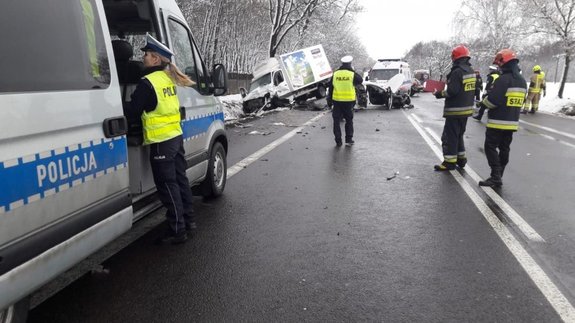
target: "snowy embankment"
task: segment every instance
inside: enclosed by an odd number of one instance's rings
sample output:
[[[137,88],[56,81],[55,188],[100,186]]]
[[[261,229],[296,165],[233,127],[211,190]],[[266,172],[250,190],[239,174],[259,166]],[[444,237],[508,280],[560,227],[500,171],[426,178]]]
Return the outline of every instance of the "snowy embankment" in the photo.
[[[542,111],[550,113],[558,113],[573,116],[575,116],[575,83],[566,83],[565,86],[562,99],[558,98],[557,94],[558,94],[560,83],[547,82],[547,87],[546,96],[541,98],[539,109],[539,111]]]
[[[539,111],[562,114],[564,115],[575,116],[575,83],[566,83],[563,95],[563,99],[558,98],[557,94],[559,89],[560,83],[547,82],[547,95],[541,98]],[[231,95],[219,97],[224,106],[224,116],[226,122],[233,122],[234,120],[238,120],[244,116],[242,109],[242,99],[240,94],[234,94],[236,95]]]

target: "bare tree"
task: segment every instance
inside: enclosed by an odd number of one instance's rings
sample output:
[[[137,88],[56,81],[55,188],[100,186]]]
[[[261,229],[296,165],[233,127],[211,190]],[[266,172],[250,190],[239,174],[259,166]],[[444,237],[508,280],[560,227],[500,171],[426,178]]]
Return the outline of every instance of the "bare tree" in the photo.
[[[451,54],[452,46],[444,42],[436,41],[431,41],[429,42],[419,42],[406,54],[405,59],[413,69],[429,69],[432,78],[436,78],[443,79],[448,72],[451,65]]]
[[[575,0],[522,0],[526,9],[526,15],[533,18],[532,31],[553,36],[561,41],[563,52],[565,56],[565,62],[558,95],[559,99],[563,97],[563,93],[569,70],[575,44],[574,31],[575,33]]]

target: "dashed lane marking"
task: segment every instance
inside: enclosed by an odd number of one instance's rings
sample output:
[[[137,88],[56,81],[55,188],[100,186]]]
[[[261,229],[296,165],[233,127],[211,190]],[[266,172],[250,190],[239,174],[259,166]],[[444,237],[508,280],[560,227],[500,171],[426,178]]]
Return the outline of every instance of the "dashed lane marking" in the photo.
[[[564,132],[548,127],[542,126],[532,123],[523,120],[519,120],[519,122],[530,126],[534,127],[550,132],[557,134],[573,139],[575,139],[575,135],[570,133]]]
[[[294,129],[288,133],[264,147],[237,163],[232,167],[228,168],[227,175],[227,180],[233,176],[274,149],[294,136],[299,132],[300,132],[307,126],[318,120],[328,112],[323,112],[308,121],[301,126]]]

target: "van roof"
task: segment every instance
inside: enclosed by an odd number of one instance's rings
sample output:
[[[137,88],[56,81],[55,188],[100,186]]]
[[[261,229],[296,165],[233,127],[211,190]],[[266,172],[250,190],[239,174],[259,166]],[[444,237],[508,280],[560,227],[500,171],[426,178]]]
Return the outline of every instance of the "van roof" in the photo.
[[[399,59],[378,59],[378,60],[375,64],[372,69],[394,69],[405,68],[409,68],[409,64],[406,62]]]

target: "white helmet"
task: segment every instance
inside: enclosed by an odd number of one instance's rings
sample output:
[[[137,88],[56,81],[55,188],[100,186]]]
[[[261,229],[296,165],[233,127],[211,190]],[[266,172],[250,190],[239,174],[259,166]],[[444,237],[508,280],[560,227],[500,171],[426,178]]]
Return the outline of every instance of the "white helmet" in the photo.
[[[341,60],[342,63],[351,63],[353,61],[353,57],[349,55],[342,57]]]

